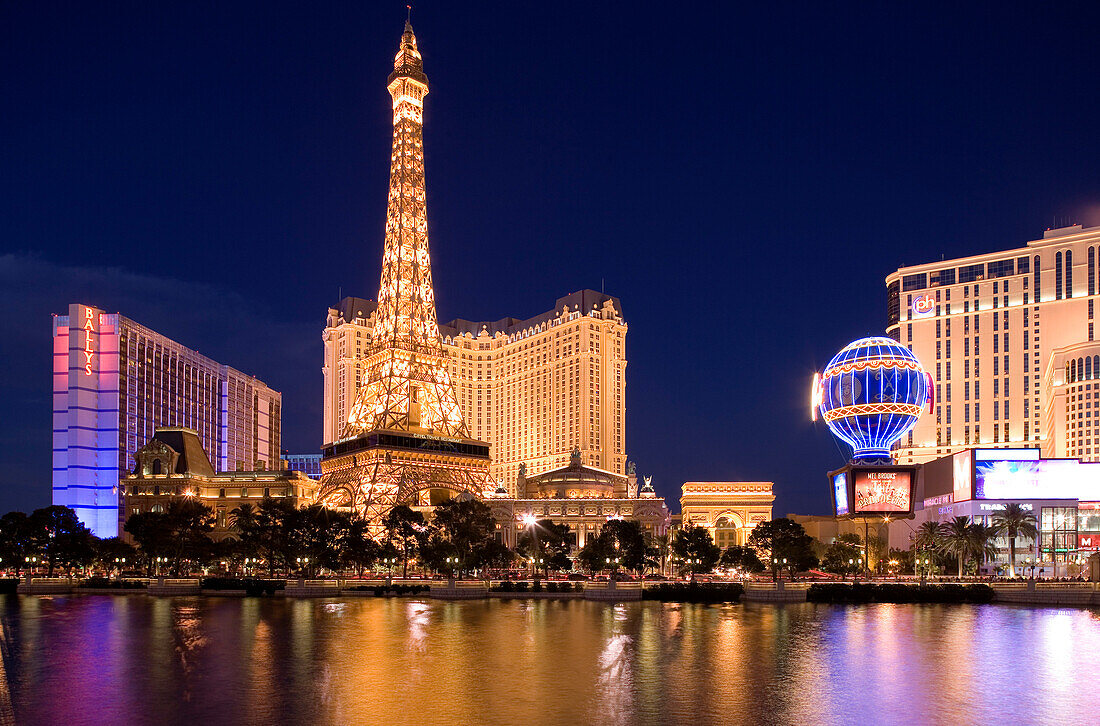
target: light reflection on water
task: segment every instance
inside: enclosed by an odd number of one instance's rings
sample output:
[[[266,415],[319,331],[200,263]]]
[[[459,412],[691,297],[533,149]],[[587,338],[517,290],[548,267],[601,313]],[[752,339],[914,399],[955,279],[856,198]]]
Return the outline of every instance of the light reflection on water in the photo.
[[[1096,611],[977,606],[870,605],[866,606],[619,604],[538,600],[447,602],[402,599],[282,600],[277,599],[6,596],[0,603],[2,666],[0,673],[0,724],[9,703],[18,723],[122,723],[166,725],[180,722],[462,724],[747,722],[756,723],[1094,723],[1100,699],[1091,677],[1100,670],[1100,617]]]

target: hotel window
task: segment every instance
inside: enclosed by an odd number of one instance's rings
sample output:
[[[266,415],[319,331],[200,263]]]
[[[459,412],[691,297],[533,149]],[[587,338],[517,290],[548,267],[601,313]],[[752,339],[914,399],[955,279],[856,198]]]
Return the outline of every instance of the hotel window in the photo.
[[[1095,294],[1095,247],[1089,247],[1087,253],[1088,275],[1088,294],[1091,295]]]
[[[1067,250],[1065,254],[1065,268],[1066,290],[1066,298],[1073,298],[1072,264],[1072,250]]]
[[[959,268],[959,283],[966,283],[973,282],[984,278],[985,267],[984,264],[976,264]]]
[[[1058,300],[1063,298],[1063,279],[1062,260],[1063,256],[1062,252],[1056,252],[1055,269],[1056,280],[1055,289],[1055,299]]]

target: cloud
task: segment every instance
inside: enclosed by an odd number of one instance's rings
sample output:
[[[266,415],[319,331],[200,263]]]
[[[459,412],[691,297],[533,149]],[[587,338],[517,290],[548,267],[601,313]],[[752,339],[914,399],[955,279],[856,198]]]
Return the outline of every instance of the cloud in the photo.
[[[0,416],[0,444],[7,460],[0,472],[0,511],[32,508],[49,504],[51,435],[50,400],[51,313],[67,313],[69,303],[81,302],[122,314],[208,356],[258,378],[283,393],[283,448],[316,452],[321,442],[321,321],[295,319],[279,313],[291,290],[284,280],[272,280],[271,296],[258,301],[214,285],[175,279],[167,275],[141,274],[117,267],[78,267],[59,264],[33,254],[0,254],[0,340],[4,340],[0,385],[4,416]]]

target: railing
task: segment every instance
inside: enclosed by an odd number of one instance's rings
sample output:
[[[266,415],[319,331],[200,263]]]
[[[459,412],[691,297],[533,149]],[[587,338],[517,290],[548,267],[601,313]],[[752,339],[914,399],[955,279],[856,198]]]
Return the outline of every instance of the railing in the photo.
[[[625,590],[629,591],[636,590],[642,590],[644,583],[640,581],[614,581],[613,583],[608,581],[585,581],[585,590]]]
[[[470,590],[479,589],[483,589],[488,586],[488,582],[484,580],[461,580],[447,581],[449,580],[437,581],[426,581],[431,587],[431,589],[466,589]],[[425,584],[425,581],[420,581],[416,584]]]

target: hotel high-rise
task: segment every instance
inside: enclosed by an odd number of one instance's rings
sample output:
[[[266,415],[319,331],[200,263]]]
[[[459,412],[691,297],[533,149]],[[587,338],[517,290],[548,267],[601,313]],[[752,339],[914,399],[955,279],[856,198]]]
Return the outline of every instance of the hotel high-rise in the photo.
[[[118,536],[119,480],[135,468],[134,453],[152,438],[157,427],[185,427],[195,430],[218,471],[280,468],[281,394],[255,378],[217,362],[119,314],[80,304],[71,304],[67,315],[53,316],[53,503],[73,508],[84,523],[99,537]]]
[[[458,319],[440,325],[443,347],[459,404],[472,436],[490,444],[490,476],[516,495],[515,484],[521,463],[532,476],[569,464],[574,445],[580,450],[582,463],[620,474],[626,474],[625,431],[625,339],[627,328],[619,299],[591,290],[582,290],[558,299],[552,309],[530,318],[474,322]],[[329,443],[339,437],[364,376],[367,351],[376,322],[376,302],[350,296],[329,310],[324,335],[324,440]]]
[[[887,277],[887,333],[911,349],[935,380],[934,414],[923,416],[895,453],[899,463],[923,463],[969,446],[1006,447],[1040,446],[1047,456],[1079,457],[1087,461],[1100,461],[1100,345],[1096,342],[1097,250],[1100,245],[1100,227],[1074,226],[1050,230],[1021,248],[901,268]]]

